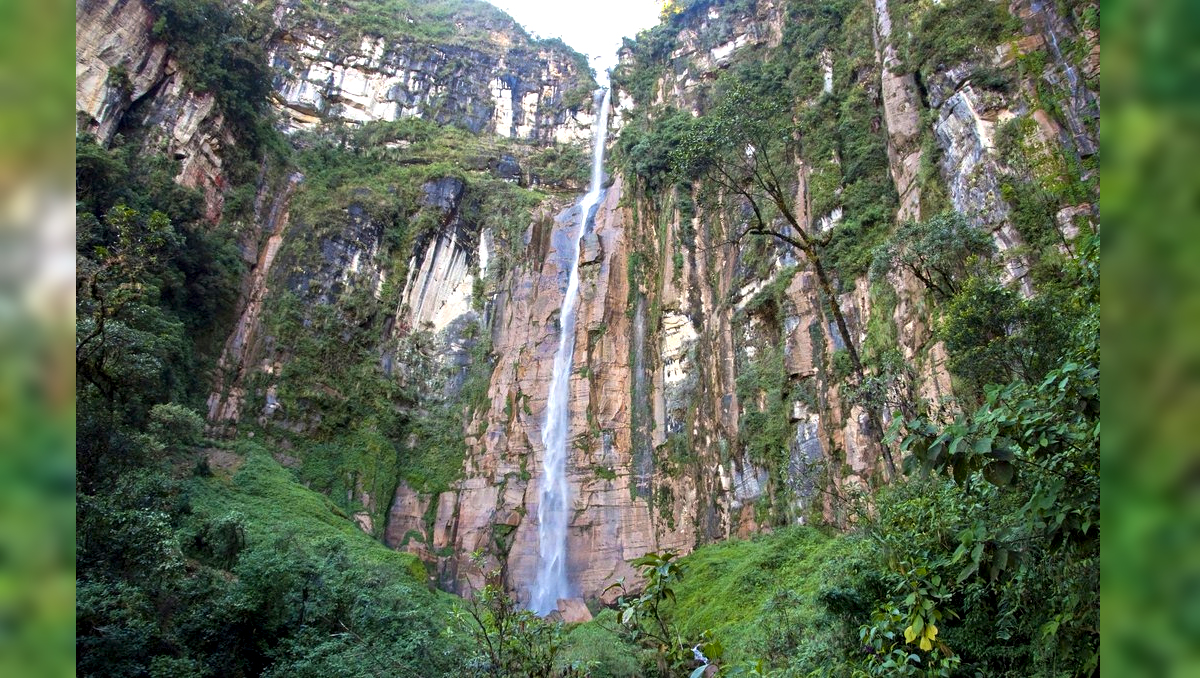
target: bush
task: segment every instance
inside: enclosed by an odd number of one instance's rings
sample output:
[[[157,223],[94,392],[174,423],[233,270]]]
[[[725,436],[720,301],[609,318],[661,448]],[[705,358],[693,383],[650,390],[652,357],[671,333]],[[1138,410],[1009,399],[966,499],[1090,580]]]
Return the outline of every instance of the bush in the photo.
[[[870,272],[873,281],[880,282],[893,268],[902,267],[921,281],[935,298],[944,301],[958,293],[964,280],[970,273],[980,271],[982,262],[994,253],[995,247],[991,234],[970,224],[964,216],[956,212],[944,212],[924,221],[903,223],[890,238],[875,250]]]

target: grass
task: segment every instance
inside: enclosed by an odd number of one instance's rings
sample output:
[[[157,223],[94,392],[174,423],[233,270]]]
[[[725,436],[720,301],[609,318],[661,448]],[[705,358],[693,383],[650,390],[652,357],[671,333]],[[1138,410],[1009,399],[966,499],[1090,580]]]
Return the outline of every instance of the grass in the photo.
[[[215,520],[231,514],[241,514],[248,548],[274,541],[285,535],[291,540],[306,543],[338,543],[353,562],[367,569],[382,569],[392,573],[396,579],[411,579],[420,586],[426,585],[426,569],[415,555],[391,550],[364,533],[327,496],[300,486],[292,472],[275,461],[266,449],[251,441],[240,441],[234,449],[246,459],[231,477],[218,475],[194,480],[187,492],[193,512],[202,520]]]
[[[817,598],[822,589],[836,580],[835,571],[853,561],[861,549],[858,538],[830,536],[813,527],[793,526],[746,540],[731,540],[703,547],[680,560],[685,575],[676,588],[677,604],[674,609],[676,624],[685,638],[698,638],[706,628],[725,646],[727,660],[753,659],[762,645],[771,614],[767,606],[776,592],[789,591],[795,604],[788,610],[791,619],[803,625],[813,624],[824,611]]]

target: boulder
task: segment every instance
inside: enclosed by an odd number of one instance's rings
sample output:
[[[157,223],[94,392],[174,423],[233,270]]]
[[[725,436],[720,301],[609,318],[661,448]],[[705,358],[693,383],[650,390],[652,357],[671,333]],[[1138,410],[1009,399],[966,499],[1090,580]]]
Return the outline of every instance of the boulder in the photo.
[[[557,611],[563,621],[567,623],[584,623],[592,620],[593,616],[582,598],[571,598],[557,600]]]

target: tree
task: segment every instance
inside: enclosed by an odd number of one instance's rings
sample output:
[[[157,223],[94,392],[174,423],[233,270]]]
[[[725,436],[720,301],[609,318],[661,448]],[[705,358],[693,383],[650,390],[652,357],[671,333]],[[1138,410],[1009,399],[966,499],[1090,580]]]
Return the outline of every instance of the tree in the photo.
[[[485,572],[484,586],[473,593],[455,613],[456,626],[471,638],[479,656],[468,663],[476,674],[496,677],[525,676],[532,678],[573,678],[587,674],[576,666],[556,667],[556,660],[564,642],[563,622],[543,619],[530,610],[522,608],[504,587],[504,571],[502,567]],[[475,552],[471,561],[478,567],[483,568],[482,552]]]
[[[706,629],[694,646],[684,640],[672,623],[668,602],[675,604],[674,585],[682,578],[683,572],[674,552],[667,551],[662,553],[651,552],[631,561],[631,565],[640,568],[645,584],[640,593],[630,593],[621,577],[605,590],[619,590],[621,594],[616,601],[622,628],[629,639],[655,651],[658,659],[659,671],[662,675],[675,675],[671,672],[700,660],[701,666],[692,667],[691,676],[698,677],[722,658],[725,649]]]
[[[822,257],[822,248],[830,244],[831,235],[815,233],[812,226],[812,208],[807,185],[807,170],[801,160],[799,190],[793,188],[797,182],[782,173],[795,158],[803,157],[803,139],[796,134],[787,102],[780,95],[753,91],[736,82],[728,88],[713,109],[691,126],[673,155],[673,165],[680,176],[713,181],[728,195],[736,196],[750,212],[750,218],[729,239],[736,243],[748,236],[766,236],[782,242],[803,254],[810,263],[845,347],[854,373],[861,383],[865,374],[859,353],[838,302],[832,278]],[[878,441],[882,439],[882,427],[875,412],[867,411]],[[890,450],[883,444],[883,450],[890,472],[896,471]]]
[[[979,262],[991,256],[995,250],[994,242],[989,233],[970,224],[962,214],[947,210],[921,222],[908,222],[901,225],[889,240],[877,249],[871,268],[871,279],[882,279],[892,268],[901,267],[910,272],[927,287],[930,292],[940,299],[950,299],[960,291],[963,279],[967,277],[975,262]]]

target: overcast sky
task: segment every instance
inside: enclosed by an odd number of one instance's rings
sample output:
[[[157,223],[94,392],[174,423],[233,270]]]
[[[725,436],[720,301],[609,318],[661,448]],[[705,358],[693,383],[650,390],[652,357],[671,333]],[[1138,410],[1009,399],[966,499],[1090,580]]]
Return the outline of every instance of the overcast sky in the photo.
[[[656,0],[603,0],[587,2],[580,0],[487,0],[492,4],[506,11],[529,31],[543,38],[558,37],[575,49],[591,57],[591,64],[602,83],[608,82],[604,72],[616,64],[616,51],[620,47],[622,37],[634,37],[639,31],[657,24],[660,1]]]

